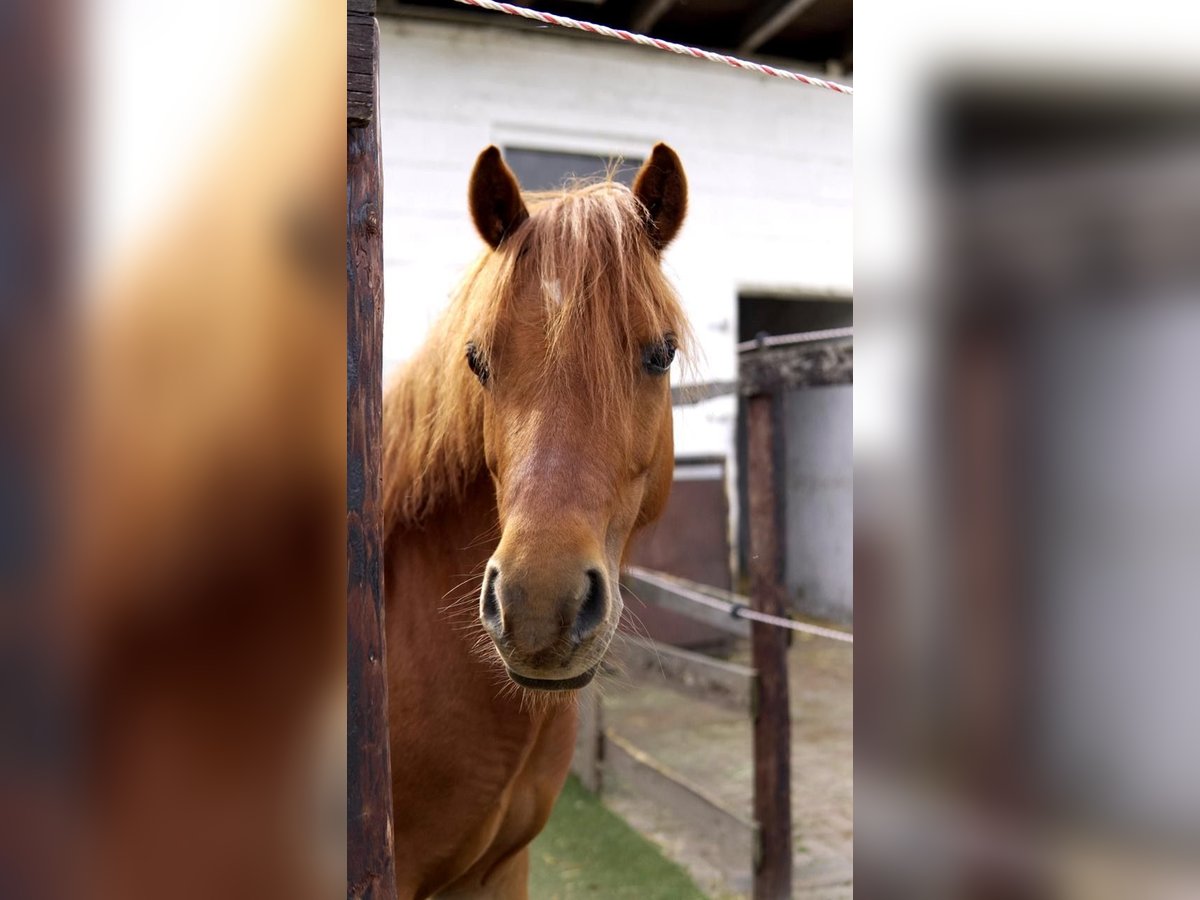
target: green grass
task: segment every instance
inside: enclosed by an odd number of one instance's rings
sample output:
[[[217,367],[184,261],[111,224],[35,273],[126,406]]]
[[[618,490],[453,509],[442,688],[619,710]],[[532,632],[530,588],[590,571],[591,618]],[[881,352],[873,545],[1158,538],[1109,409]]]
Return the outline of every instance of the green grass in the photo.
[[[656,847],[606,808],[572,776],[568,781],[544,830],[530,847],[530,900],[622,900],[706,900],[681,867],[665,858]]]

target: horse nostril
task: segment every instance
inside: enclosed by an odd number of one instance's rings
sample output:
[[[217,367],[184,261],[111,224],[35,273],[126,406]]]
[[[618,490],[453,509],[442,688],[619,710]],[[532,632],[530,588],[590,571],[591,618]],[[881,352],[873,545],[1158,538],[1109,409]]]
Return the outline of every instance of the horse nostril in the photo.
[[[588,589],[572,626],[572,636],[577,642],[582,641],[593,634],[603,622],[606,610],[606,594],[604,577],[597,569],[591,569],[587,571]]]
[[[497,567],[489,566],[485,574],[481,605],[481,620],[487,629],[494,632],[503,632],[503,620],[495,587],[496,579],[499,573]]]

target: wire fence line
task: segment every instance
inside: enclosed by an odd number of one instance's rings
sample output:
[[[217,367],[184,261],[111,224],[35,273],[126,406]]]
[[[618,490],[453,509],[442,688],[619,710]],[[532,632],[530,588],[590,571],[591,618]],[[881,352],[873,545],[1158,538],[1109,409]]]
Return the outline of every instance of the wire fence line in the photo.
[[[853,635],[847,632],[794,620],[761,612],[753,609],[740,598],[735,601],[723,600],[689,588],[675,580],[637,566],[629,566],[626,571],[638,578],[684,599],[723,612],[733,618],[759,622],[805,634],[821,637],[853,645]]]
[[[828,90],[845,95],[853,95],[853,87],[813,76],[665,40],[563,16],[551,14],[495,0],[453,0],[462,4],[503,13],[561,27],[587,32],[659,49],[664,51],[718,63],[735,68]]]
[[[737,352],[742,353],[751,352],[765,347],[788,346],[792,345],[853,337],[853,327],[838,328],[778,335],[769,335],[737,343]]]

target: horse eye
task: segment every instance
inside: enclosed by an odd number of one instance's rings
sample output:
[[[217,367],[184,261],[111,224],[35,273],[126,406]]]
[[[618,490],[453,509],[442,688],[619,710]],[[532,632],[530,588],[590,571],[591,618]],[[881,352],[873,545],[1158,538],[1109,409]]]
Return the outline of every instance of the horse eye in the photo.
[[[642,353],[643,366],[650,374],[659,375],[665,374],[669,369],[676,354],[676,342],[674,334],[667,334],[662,341],[645,346]]]
[[[468,342],[466,349],[466,359],[469,367],[478,379],[482,385],[486,385],[489,377],[489,369],[478,348],[473,342]]]

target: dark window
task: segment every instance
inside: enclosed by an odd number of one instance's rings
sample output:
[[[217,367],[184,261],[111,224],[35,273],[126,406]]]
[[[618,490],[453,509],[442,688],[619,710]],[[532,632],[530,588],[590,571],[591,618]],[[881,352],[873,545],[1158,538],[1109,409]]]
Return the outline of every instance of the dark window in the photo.
[[[853,304],[845,299],[766,297],[750,295],[740,295],[738,303],[738,342],[748,341],[763,333],[770,335],[780,335],[845,327],[853,324]]]
[[[602,178],[611,167],[615,167],[614,178],[630,187],[643,160],[604,155],[550,151],[506,146],[504,150],[505,159],[524,190],[536,191],[561,189],[565,184],[575,179],[589,179]]]

